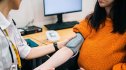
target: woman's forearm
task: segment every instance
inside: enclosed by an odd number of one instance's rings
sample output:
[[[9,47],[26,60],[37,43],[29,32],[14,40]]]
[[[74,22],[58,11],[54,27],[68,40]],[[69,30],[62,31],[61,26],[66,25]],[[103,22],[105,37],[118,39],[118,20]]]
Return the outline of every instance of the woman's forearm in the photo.
[[[45,70],[58,67],[60,65],[67,61],[69,59],[70,59],[73,54],[73,51],[70,49],[66,47],[64,47],[62,48],[58,51],[48,60],[43,64],[36,68],[35,70],[42,69],[40,70]]]

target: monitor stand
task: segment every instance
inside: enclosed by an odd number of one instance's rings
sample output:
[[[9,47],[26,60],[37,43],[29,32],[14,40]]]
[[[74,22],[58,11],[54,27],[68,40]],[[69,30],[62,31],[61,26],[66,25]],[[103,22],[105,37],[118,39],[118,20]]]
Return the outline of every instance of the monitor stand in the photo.
[[[75,21],[67,22],[63,22],[62,18],[62,14],[58,14],[57,16],[58,20],[57,23],[53,24],[49,24],[44,26],[49,30],[59,30],[69,28],[71,28],[77,24],[79,24],[79,22]]]

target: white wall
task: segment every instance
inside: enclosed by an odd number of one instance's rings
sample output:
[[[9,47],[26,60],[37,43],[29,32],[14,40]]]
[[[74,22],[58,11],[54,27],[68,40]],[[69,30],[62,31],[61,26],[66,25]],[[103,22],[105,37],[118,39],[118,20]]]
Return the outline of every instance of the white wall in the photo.
[[[41,26],[46,24],[55,23],[57,19],[56,20],[56,16],[49,16],[45,17],[44,15],[43,6],[43,0],[22,0],[22,2],[19,10],[17,11],[11,11],[11,13],[10,13],[12,17],[13,17],[16,22],[18,27],[22,27],[26,26],[26,24],[34,19],[34,20],[33,24],[37,26],[38,26],[42,27]],[[81,12],[72,13],[64,14],[63,16],[63,20],[65,21],[69,21],[76,20],[80,21],[85,18],[86,15],[92,12],[93,12],[94,8],[94,7],[96,0],[83,0],[83,11]]]

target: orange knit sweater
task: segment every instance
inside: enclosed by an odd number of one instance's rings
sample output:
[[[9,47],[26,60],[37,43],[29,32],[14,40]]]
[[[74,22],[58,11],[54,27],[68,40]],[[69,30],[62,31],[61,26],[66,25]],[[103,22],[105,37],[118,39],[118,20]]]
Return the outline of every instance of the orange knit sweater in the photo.
[[[92,28],[91,27],[88,22],[87,20],[83,20],[80,24],[76,25],[73,29],[75,32],[79,32],[84,36],[85,40],[81,48],[79,58],[78,60],[78,64],[86,70],[124,70],[121,68],[125,68],[123,69],[126,70],[126,65],[123,61],[125,56],[126,56],[126,49],[123,47],[126,47],[126,33],[122,34],[122,35],[118,33],[112,33],[113,28],[111,19],[107,18],[105,22],[105,26],[104,27],[100,27],[100,28],[97,32]]]

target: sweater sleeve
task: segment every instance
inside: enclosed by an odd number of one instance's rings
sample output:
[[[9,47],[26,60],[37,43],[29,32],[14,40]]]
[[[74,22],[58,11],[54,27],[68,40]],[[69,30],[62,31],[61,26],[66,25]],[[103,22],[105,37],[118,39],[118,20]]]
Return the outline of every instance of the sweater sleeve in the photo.
[[[120,63],[115,65],[114,65],[112,70],[126,70],[126,63]]]
[[[91,32],[91,28],[90,24],[89,24],[87,19],[86,19],[82,21],[81,20],[80,24],[75,25],[73,29],[74,32],[80,32],[85,39]]]

